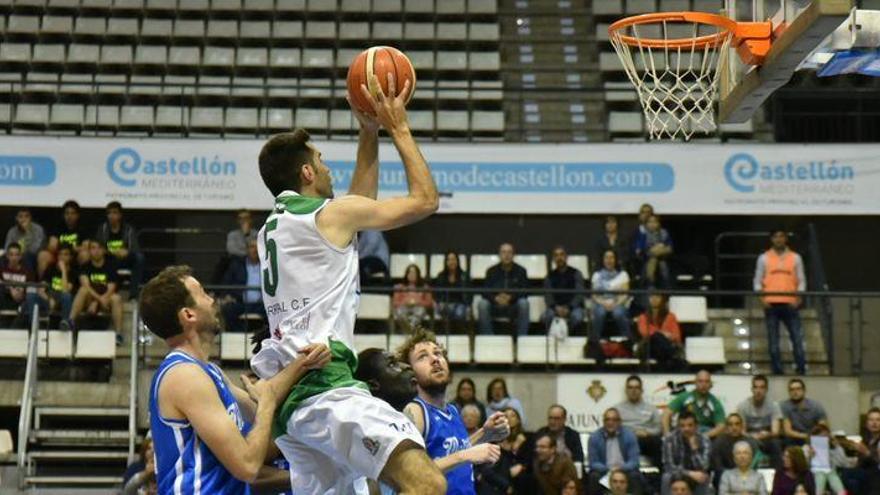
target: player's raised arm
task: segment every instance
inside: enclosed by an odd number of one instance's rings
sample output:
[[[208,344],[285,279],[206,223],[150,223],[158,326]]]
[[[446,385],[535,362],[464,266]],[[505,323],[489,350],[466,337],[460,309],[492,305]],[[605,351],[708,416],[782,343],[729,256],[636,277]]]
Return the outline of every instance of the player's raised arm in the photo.
[[[374,116],[363,112],[351,104],[351,109],[360,125],[356,160],[356,164],[348,193],[350,195],[357,195],[376,200],[378,189],[378,171],[379,167],[378,154],[378,132],[380,125]]]
[[[348,238],[356,232],[365,229],[387,230],[410,224],[422,219],[435,212],[439,205],[439,195],[429,168],[411,134],[404,105],[411,87],[408,79],[398,95],[393,77],[389,74],[389,93],[386,97],[380,90],[374,98],[363,85],[361,91],[368,96],[376,115],[376,120],[385,128],[392,140],[402,160],[408,181],[408,195],[377,201],[360,196],[349,195],[331,203],[319,217],[319,226],[322,231],[333,230],[334,240]]]

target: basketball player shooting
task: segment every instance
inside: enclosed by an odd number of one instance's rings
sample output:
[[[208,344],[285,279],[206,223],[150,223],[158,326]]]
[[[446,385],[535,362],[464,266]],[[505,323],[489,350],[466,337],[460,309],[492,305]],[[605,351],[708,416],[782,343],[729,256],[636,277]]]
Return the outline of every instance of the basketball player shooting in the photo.
[[[307,374],[293,389],[277,413],[274,424],[277,445],[290,463],[293,493],[330,494],[353,493],[353,481],[364,477],[385,482],[399,493],[437,494],[446,492],[446,480],[425,453],[424,442],[407,417],[369,394],[369,387],[353,377],[357,362],[352,340],[360,292],[356,232],[368,229],[387,230],[415,223],[438,209],[438,195],[430,170],[410,132],[405,105],[412,85],[406,79],[399,94],[392,74],[388,75],[387,95],[380,90],[372,95],[363,84],[359,89],[370,102],[373,115],[352,109],[361,124],[356,163],[349,194],[334,200],[330,170],[304,129],[274,136],[264,144],[259,157],[260,172],[265,185],[275,197],[275,208],[259,233],[258,244],[262,273],[262,291],[271,333],[251,361],[252,370],[263,379],[273,376],[313,342],[330,346],[331,362],[320,371]],[[378,201],[378,132],[380,125],[388,133],[403,162],[409,188],[407,195]],[[370,87],[381,87],[373,74]]]

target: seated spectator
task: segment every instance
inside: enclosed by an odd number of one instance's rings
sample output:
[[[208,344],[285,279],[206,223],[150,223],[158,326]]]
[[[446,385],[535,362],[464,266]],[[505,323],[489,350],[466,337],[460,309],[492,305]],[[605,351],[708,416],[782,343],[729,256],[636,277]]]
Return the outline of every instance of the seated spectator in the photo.
[[[246,209],[240,209],[237,214],[237,219],[238,228],[227,233],[226,250],[227,254],[231,257],[246,258],[248,249],[248,242],[251,240],[256,240],[258,232],[253,226],[253,221],[251,212]]]
[[[675,314],[669,311],[667,295],[651,294],[648,299],[648,310],[639,316],[637,325],[647,357],[657,360],[659,368],[663,370],[673,370],[681,367],[683,353],[682,349],[683,341],[681,331]]]
[[[633,494],[638,495],[642,493],[641,475],[639,469],[639,446],[635,435],[631,430],[620,425],[621,419],[619,412],[613,408],[608,408],[603,415],[603,427],[596,430],[590,435],[588,448],[589,458],[589,470],[587,493],[591,495],[598,495],[603,492],[599,481],[612,470],[619,470],[625,472]]]
[[[7,284],[0,286],[0,310],[13,310],[19,312],[12,323],[13,327],[28,327],[30,323],[28,317],[31,313],[33,306],[36,302],[34,293],[28,291],[27,287],[18,284],[36,281],[33,272],[25,266],[23,251],[19,244],[13,243],[7,246],[2,265],[0,265],[0,279]]]
[[[623,471],[619,469],[612,469],[609,475],[608,483],[610,488],[610,495],[631,495],[629,488],[629,483],[627,474]]]
[[[609,250],[614,251],[620,266],[626,267],[627,250],[625,246],[625,241],[621,239],[618,230],[618,219],[614,216],[606,216],[604,223],[604,229],[602,234],[597,241],[594,251],[591,253],[592,257],[593,271],[601,269],[603,254]]]
[[[567,416],[567,412],[565,408],[557,403],[548,407],[547,418],[548,416],[547,425],[541,428],[535,433],[536,437],[545,434],[552,436],[556,441],[557,451],[559,454],[569,457],[574,462],[584,463],[584,458],[583,447],[581,444],[580,435],[574,430],[566,425]],[[619,420],[619,412],[616,415]]]
[[[79,288],[74,299],[69,319],[78,325],[77,319],[82,314],[96,315],[100,312],[110,312],[113,328],[117,334],[116,338],[118,344],[122,344],[122,326],[123,304],[118,292],[118,279],[117,270],[114,262],[106,257],[103,243],[91,240],[89,241],[90,262],[82,267],[79,278]]]
[[[580,485],[575,466],[569,457],[559,455],[555,438],[547,433],[536,435],[535,446],[535,457],[532,472],[541,494],[546,495],[552,495],[561,494],[563,488],[568,481],[574,480],[576,485],[576,492],[580,494]]]
[[[629,317],[627,313],[627,305],[630,297],[626,294],[604,294],[600,291],[629,291],[629,277],[626,271],[620,270],[614,251],[608,250],[603,255],[603,266],[601,270],[595,272],[592,277],[593,303],[593,314],[590,340],[597,342],[603,338],[605,329],[606,317],[611,314],[617,327],[618,335],[631,338],[631,330]]]
[[[772,495],[795,495],[798,485],[803,485],[809,495],[816,494],[816,489],[814,479],[809,467],[803,448],[799,446],[791,446],[786,448],[783,454],[783,459],[782,468],[776,470],[774,477],[772,491]]]
[[[68,200],[62,206],[62,221],[60,225],[50,232],[46,251],[41,252],[41,256],[45,253],[51,257],[46,263],[51,263],[57,256],[58,251],[61,246],[69,246],[74,256],[75,265],[81,265],[87,263],[89,259],[88,247],[83,243],[89,237],[85,230],[80,223],[80,218],[81,210],[80,206],[76,201]]]
[[[719,399],[710,393],[712,386],[712,376],[707,370],[700,370],[695,377],[695,388],[691,391],[680,393],[669,403],[663,419],[665,432],[670,431],[672,414],[687,411],[695,415],[700,432],[705,434],[711,439],[722,433],[725,427],[725,412],[722,404]]]
[[[468,276],[461,268],[458,252],[450,251],[445,254],[444,268],[433,281],[433,286],[435,287],[434,296],[437,303],[436,313],[439,317],[449,321],[458,322],[467,321],[473,299],[472,294],[443,289],[465,289],[470,287],[470,282]]]
[[[485,405],[476,398],[476,390],[475,385],[472,379],[465,377],[460,380],[457,387],[456,395],[452,402],[461,410],[467,405],[473,405],[477,407],[480,412],[480,426],[484,423],[487,418]]]
[[[266,320],[265,310],[262,300],[262,292],[259,288],[249,290],[230,290],[221,301],[221,308],[227,328],[232,331],[244,332],[248,330],[246,322],[241,320],[241,316],[245,314],[259,314]],[[245,258],[232,258],[223,279],[223,285],[255,287],[261,287],[261,267],[257,247],[257,239],[249,239],[247,247],[247,254]]]
[[[731,470],[737,467],[734,456],[734,447],[737,443],[744,442],[748,444],[750,448],[750,453],[749,455],[753,462],[750,468],[756,468],[758,460],[755,454],[759,454],[756,441],[744,433],[744,423],[742,417],[737,413],[732,413],[727,417],[726,424],[726,430],[715,438],[712,442],[710,458],[715,478],[715,485],[719,487],[719,482],[722,475],[726,470]]]
[[[514,262],[514,249],[511,243],[505,243],[500,246],[499,251],[500,262],[487,270],[484,283],[486,290],[478,305],[478,322],[480,334],[492,334],[493,316],[504,316],[514,321],[517,335],[527,335],[529,322],[529,306],[526,293],[504,292],[505,289],[528,289],[528,278],[526,269]]]
[[[828,493],[832,495],[846,495],[846,490],[838,470],[854,468],[858,459],[850,459],[846,454],[842,446],[832,434],[826,424],[818,424],[812,432],[811,437],[827,437],[829,449],[827,458],[821,459],[817,456],[811,455],[810,464],[816,487],[816,494]]]
[[[788,382],[789,399],[780,403],[780,407],[783,417],[783,429],[786,445],[803,445],[808,442],[810,432],[819,424],[827,424],[827,415],[822,404],[806,397],[806,387],[804,381],[799,378],[793,378]]]
[[[857,494],[866,493],[875,494],[880,493],[880,408],[873,407],[867,412],[864,425],[861,431],[861,442],[855,443],[841,438],[841,443],[854,452],[857,457],[857,466],[853,469],[845,470],[846,484],[850,493]]]
[[[130,464],[127,468],[123,478],[123,486],[122,495],[155,495],[157,492],[157,483],[155,475],[155,458],[152,439],[148,437],[144,441],[141,447],[139,460]]]
[[[39,252],[44,246],[46,242],[45,232],[42,226],[33,221],[32,215],[30,209],[25,207],[20,207],[16,214],[16,225],[10,228],[7,232],[3,246],[8,246],[14,243],[19,245],[21,249],[24,264],[32,269],[36,268],[37,256]]]
[[[487,394],[486,413],[487,418],[496,412],[502,411],[509,407],[515,409],[524,425],[527,423],[522,404],[519,399],[510,396],[504,379],[499,377],[492,380],[487,387]]]
[[[654,466],[660,466],[662,461],[661,457],[662,437],[662,419],[658,409],[643,399],[643,384],[641,378],[635,374],[627,378],[625,386],[626,399],[614,406],[621,416],[622,425],[635,433],[641,453],[649,458]]]
[[[671,237],[667,231],[661,227],[659,215],[651,215],[646,222],[644,235],[639,237],[639,242],[636,246],[635,255],[643,261],[643,271],[646,287],[652,287],[667,288],[671,286],[671,275],[667,259],[673,254],[673,245]]]
[[[567,265],[567,254],[564,247],[558,245],[552,252],[554,268],[547,276],[544,281],[544,290],[577,290],[576,294],[553,293],[549,292],[545,293],[546,308],[542,319],[548,331],[554,319],[559,318],[563,319],[566,323],[568,331],[572,333],[584,321],[584,281],[583,274],[577,269]]]
[[[70,318],[74,295],[78,290],[79,269],[75,261],[71,245],[67,243],[61,243],[56,254],[57,261],[45,271],[40,280],[47,286],[38,290],[38,301],[41,311],[50,314],[58,314],[61,318],[60,325],[62,329],[73,329],[73,323]]]
[[[129,296],[132,300],[137,298],[143,275],[144,257],[139,247],[136,231],[131,224],[124,222],[122,205],[117,201],[112,201],[106,205],[106,213],[107,221],[100,226],[97,232],[95,240],[104,245],[107,251],[115,260],[116,269],[126,269],[130,271],[130,292]]]
[[[403,283],[396,284],[392,301],[392,305],[395,317],[398,321],[405,322],[410,328],[414,328],[430,318],[429,312],[433,309],[434,301],[430,288],[422,277],[419,267],[413,263],[406,267]]]
[[[508,437],[500,443],[502,452],[506,451],[510,453],[512,458],[512,463],[510,468],[511,480],[514,489],[514,493],[525,493],[528,471],[532,465],[532,452],[530,448],[529,436],[523,429],[522,422],[518,412],[514,409],[510,407],[503,410],[507,418],[510,431]]]
[[[753,469],[753,452],[752,445],[745,441],[738,441],[733,445],[732,456],[736,467],[727,469],[721,475],[718,487],[718,495],[768,495],[763,476]]]
[[[684,411],[679,414],[677,422],[678,428],[666,435],[663,442],[663,465],[661,483],[661,493],[665,495],[676,493],[673,489],[674,482],[682,479],[693,485],[693,493],[700,495],[708,495],[711,484],[711,479],[709,474],[710,464],[710,440],[706,435],[698,431],[695,415],[689,411]]]
[[[362,284],[367,284],[373,281],[375,275],[382,274],[380,281],[384,283],[390,281],[390,259],[389,248],[382,232],[375,230],[365,230],[358,233],[358,249],[360,276]]]
[[[757,375],[752,378],[752,396],[746,399],[737,406],[737,412],[744,420],[747,434],[758,442],[760,451],[768,458],[772,467],[777,468],[781,462],[781,449],[779,441],[780,424],[782,420],[782,412],[777,402],[767,399],[768,381],[765,375]]]
[[[480,421],[480,411],[474,404],[469,404],[460,409],[460,413],[461,417],[469,436],[475,433],[482,425]]]

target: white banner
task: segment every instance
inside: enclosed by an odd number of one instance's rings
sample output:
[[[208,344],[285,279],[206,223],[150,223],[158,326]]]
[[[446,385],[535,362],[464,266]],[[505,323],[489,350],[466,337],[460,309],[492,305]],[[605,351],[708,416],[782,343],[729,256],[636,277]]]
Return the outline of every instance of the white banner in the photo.
[[[568,214],[635,213],[641,203],[650,202],[663,214],[880,214],[880,145],[787,145],[765,144],[712,145],[698,144],[447,144],[425,143],[421,148],[444,195],[440,213],[563,213]],[[58,206],[67,199],[76,199],[85,207],[100,207],[116,199],[129,208],[190,209],[269,209],[273,200],[259,177],[257,157],[263,141],[245,140],[1,137],[0,148],[0,202],[7,205]],[[333,172],[336,194],[347,192],[354,166],[356,142],[315,142]],[[395,149],[384,138],[380,151],[380,196],[405,194],[406,176]]]

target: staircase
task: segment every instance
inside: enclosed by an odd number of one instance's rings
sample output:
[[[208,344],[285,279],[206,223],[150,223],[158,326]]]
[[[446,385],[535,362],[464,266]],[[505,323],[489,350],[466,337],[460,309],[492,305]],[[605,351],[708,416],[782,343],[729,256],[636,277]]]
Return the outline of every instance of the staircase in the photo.
[[[118,486],[122,481],[122,475],[128,462],[129,424],[129,408],[99,407],[57,407],[37,406],[34,411],[34,428],[29,435],[24,482],[28,487],[45,487],[62,485],[66,487],[94,488]]]
[[[725,373],[738,374],[770,373],[770,362],[768,341],[763,312],[758,307],[748,309],[719,309],[709,310],[709,327],[715,335],[724,338],[726,356],[728,363],[725,369]],[[830,365],[817,313],[814,309],[804,309],[800,312],[805,344],[808,375],[830,375]],[[793,372],[793,354],[785,325],[780,326],[780,346],[786,374]]]

